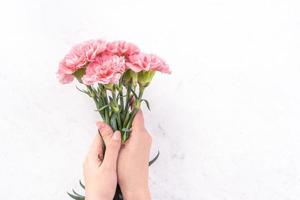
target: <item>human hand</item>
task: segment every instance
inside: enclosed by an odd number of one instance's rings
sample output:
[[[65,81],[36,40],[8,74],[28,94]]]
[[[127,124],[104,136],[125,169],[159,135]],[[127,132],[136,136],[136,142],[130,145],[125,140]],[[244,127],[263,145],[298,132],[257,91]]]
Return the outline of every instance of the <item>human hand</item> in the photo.
[[[117,168],[118,178],[118,182],[120,186],[123,196],[125,200],[147,200],[151,199],[148,184],[148,175],[149,161],[150,149],[152,141],[151,137],[147,131],[144,125],[144,120],[143,115],[141,110],[139,110],[134,119],[132,126],[132,131],[130,137],[127,141],[122,147],[119,153],[118,164]]]
[[[83,165],[83,171],[84,175],[86,196],[85,199],[88,200],[112,200],[114,196],[116,190],[117,182],[117,161],[120,148],[121,144],[121,138],[119,130],[114,133],[111,130],[109,126],[101,122],[98,122],[97,125],[100,130],[101,136],[97,134],[91,146]],[[106,149],[104,159],[103,158],[103,152],[102,148],[103,144],[103,139],[106,146]]]

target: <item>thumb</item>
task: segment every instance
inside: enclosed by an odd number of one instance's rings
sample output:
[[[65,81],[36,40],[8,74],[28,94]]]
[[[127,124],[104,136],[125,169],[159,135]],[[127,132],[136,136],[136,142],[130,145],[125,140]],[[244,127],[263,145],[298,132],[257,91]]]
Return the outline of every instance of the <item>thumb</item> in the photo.
[[[144,123],[144,119],[143,114],[140,108],[139,110],[134,118],[132,125],[132,128],[135,130],[141,130],[145,129]]]

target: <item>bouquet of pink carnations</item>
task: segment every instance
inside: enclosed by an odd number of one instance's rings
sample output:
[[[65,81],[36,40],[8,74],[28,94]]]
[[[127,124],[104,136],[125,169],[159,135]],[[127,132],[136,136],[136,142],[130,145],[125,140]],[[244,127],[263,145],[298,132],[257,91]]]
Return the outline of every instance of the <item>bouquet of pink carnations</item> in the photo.
[[[155,55],[142,53],[136,45],[123,41],[107,42],[103,40],[91,40],[79,44],[73,47],[60,63],[58,73],[59,81],[64,84],[72,82],[75,77],[79,83],[85,85],[85,89],[76,88],[92,98],[96,105],[96,110],[100,115],[103,121],[110,125],[114,131],[120,130],[123,144],[130,136],[131,128],[133,120],[142,103],[145,102],[149,110],[150,109],[148,101],[142,97],[145,90],[149,85],[153,77],[157,71],[164,73],[171,73],[168,65],[159,57]],[[84,197],[74,192],[74,194],[68,194],[75,199],[84,199]],[[120,193],[115,195],[121,197]]]

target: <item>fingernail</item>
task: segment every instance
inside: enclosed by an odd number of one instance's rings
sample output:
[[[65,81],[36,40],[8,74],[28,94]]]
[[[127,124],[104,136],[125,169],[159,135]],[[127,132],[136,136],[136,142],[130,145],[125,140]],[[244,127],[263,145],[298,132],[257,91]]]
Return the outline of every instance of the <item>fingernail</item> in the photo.
[[[119,140],[120,138],[120,132],[119,131],[115,131],[113,135],[113,140]]]
[[[99,130],[103,129],[105,125],[103,122],[99,121],[97,122],[96,123],[96,124]]]

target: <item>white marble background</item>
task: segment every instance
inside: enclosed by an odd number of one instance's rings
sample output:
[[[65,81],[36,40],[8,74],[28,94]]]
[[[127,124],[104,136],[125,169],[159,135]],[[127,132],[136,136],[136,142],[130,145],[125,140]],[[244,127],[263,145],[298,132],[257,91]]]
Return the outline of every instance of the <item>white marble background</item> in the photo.
[[[78,186],[83,159],[96,130],[95,122],[98,118],[92,101],[75,89],[75,84],[63,86],[58,84],[55,74],[59,61],[74,43],[93,38],[104,38],[108,40],[123,39],[137,43],[144,51],[157,53],[168,61],[174,73],[170,76],[157,75],[146,95],[151,102],[152,112],[144,110],[147,126],[154,138],[153,151],[160,149],[161,157],[151,168],[150,182],[153,199],[172,200],[300,200],[300,60],[300,2],[296,0],[264,0],[242,1],[238,0],[168,1],[151,0],[121,1],[88,0],[84,1],[40,0],[12,0],[0,2],[0,58],[1,62],[0,75],[1,96],[0,103],[0,198],[12,200],[67,200],[66,191]]]

